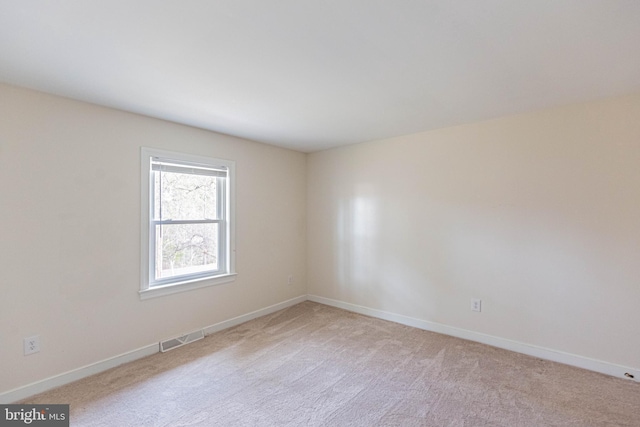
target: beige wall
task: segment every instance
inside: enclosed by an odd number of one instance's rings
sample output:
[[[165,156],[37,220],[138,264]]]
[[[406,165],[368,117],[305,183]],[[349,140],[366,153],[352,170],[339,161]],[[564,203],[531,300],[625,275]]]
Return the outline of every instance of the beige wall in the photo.
[[[306,293],[306,159],[305,154],[0,84],[0,393],[29,383],[127,352],[175,335],[208,326]],[[140,265],[140,145],[234,160],[237,164],[236,220],[237,278],[236,282],[143,301],[139,300]],[[37,354],[23,357],[22,338],[40,334],[42,350]],[[288,274],[294,274],[294,286],[287,286]]]
[[[638,368],[639,344],[635,328],[640,322],[640,96],[618,98],[325,151],[309,155],[0,84],[0,393],[307,293],[609,362]],[[237,161],[237,282],[143,301],[138,298],[140,267],[140,192],[139,149],[142,145]],[[39,334],[43,351],[27,357],[22,355],[22,338]],[[469,311],[471,297],[483,299],[483,313]],[[286,284],[289,273],[296,277],[291,288]]]
[[[308,157],[308,269],[310,294],[613,363],[639,368],[640,345],[637,328],[640,323],[640,102],[640,96],[629,96],[362,144],[315,153]],[[470,312],[470,298],[482,298],[483,313]]]

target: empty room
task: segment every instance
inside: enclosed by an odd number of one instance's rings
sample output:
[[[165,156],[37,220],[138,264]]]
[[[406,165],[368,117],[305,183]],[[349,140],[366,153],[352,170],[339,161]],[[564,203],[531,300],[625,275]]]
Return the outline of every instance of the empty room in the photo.
[[[0,0],[0,425],[177,426],[640,426],[640,1],[620,0],[228,1],[86,1]]]

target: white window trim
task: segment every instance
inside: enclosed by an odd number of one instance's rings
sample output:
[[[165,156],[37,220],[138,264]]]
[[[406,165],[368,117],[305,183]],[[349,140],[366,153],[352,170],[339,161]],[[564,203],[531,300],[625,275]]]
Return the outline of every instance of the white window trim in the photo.
[[[145,147],[141,147],[141,269],[141,278],[139,294],[142,300],[205,287],[217,285],[234,281],[237,274],[235,268],[235,162],[232,161]],[[158,157],[180,161],[224,166],[228,168],[229,185],[228,190],[227,219],[229,223],[229,229],[226,236],[228,252],[228,272],[216,276],[191,279],[165,285],[150,287],[150,273],[149,269],[151,253],[150,228],[150,203],[151,199],[150,188],[150,162],[152,157]]]

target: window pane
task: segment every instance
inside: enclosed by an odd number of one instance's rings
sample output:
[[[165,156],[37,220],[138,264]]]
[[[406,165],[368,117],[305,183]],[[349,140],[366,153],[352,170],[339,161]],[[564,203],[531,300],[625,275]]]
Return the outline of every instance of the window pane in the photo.
[[[154,219],[170,220],[218,219],[216,215],[217,209],[216,191],[217,177],[209,176],[155,171],[154,176]]]
[[[155,274],[156,280],[176,276],[218,270],[218,223],[209,223],[207,224],[165,224],[156,226],[156,269]]]

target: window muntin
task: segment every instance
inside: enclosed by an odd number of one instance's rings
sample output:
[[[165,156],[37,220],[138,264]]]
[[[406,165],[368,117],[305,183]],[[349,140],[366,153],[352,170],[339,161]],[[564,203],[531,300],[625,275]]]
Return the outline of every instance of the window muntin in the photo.
[[[234,162],[143,148],[143,166],[147,171],[146,179],[143,171],[143,188],[147,195],[142,198],[148,202],[143,226],[146,230],[147,242],[142,244],[147,250],[143,255],[143,273],[142,292],[209,279],[234,276],[232,251],[233,229],[230,219],[232,210],[232,185]]]

